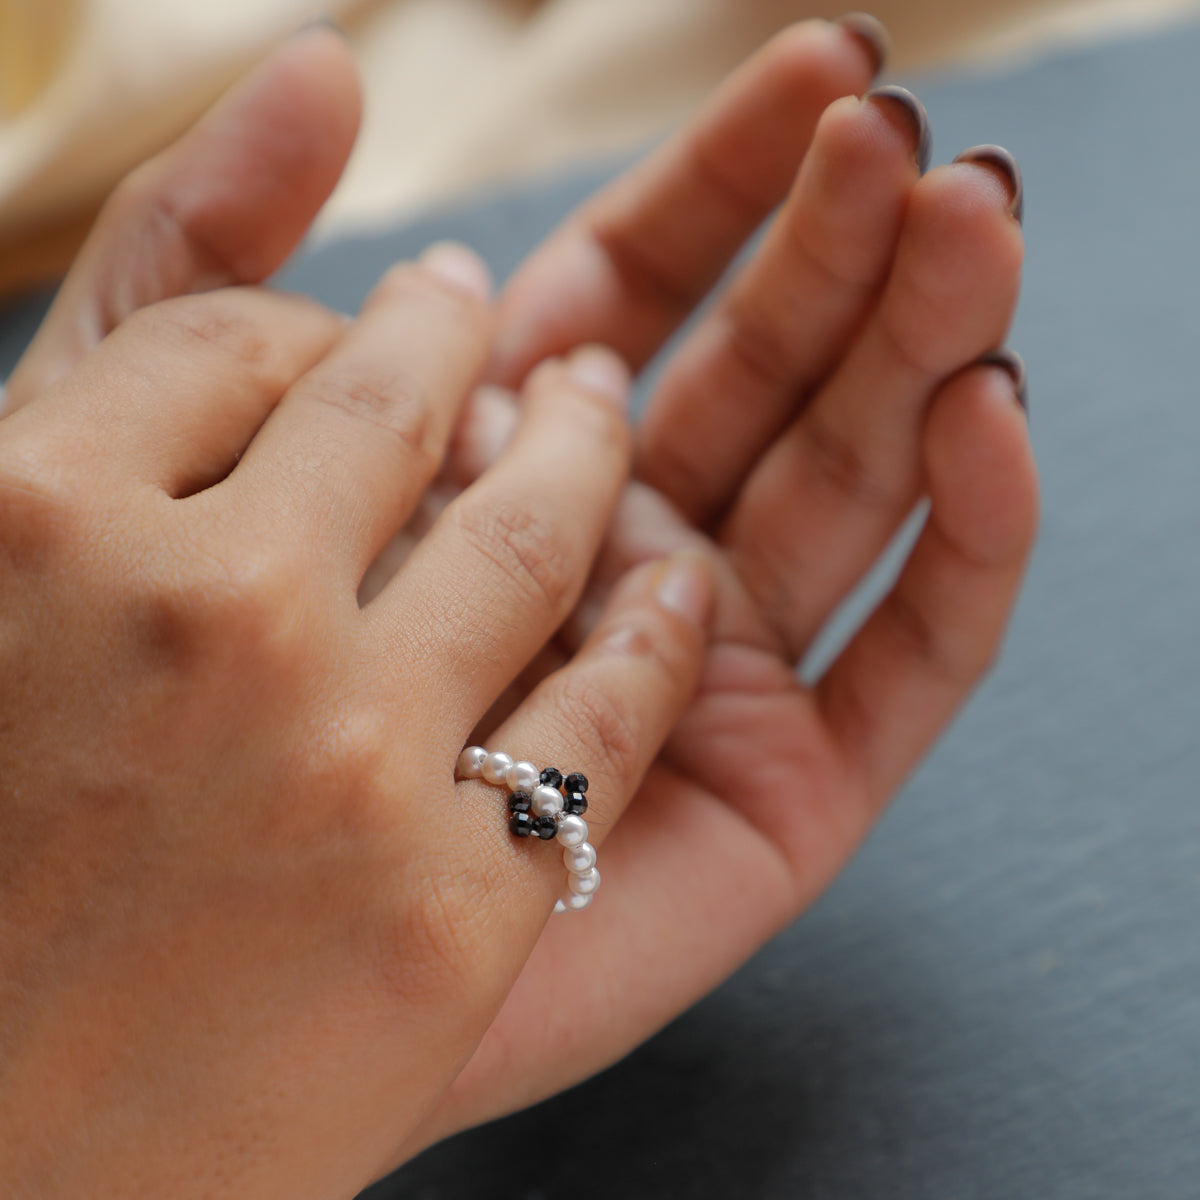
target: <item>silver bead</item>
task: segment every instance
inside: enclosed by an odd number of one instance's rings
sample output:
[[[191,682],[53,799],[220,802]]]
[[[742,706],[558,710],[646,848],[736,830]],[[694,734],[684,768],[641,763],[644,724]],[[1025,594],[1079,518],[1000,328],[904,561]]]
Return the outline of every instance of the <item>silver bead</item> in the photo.
[[[540,783],[540,771],[531,763],[523,761],[513,763],[508,769],[505,776],[505,782],[510,792],[521,792],[530,793]]]
[[[573,894],[569,897],[566,907],[572,911],[581,911],[587,908],[593,900],[593,893],[585,894]]]
[[[483,766],[488,756],[485,748],[474,746],[463,750],[458,759],[456,766],[456,777],[461,780],[474,779],[479,777]]]
[[[508,755],[501,752],[493,752],[488,755],[482,766],[481,771],[483,777],[488,783],[499,786],[504,784],[507,771],[513,764],[512,758]]]
[[[556,900],[553,912],[557,915],[563,914],[569,911],[566,903],[561,899]]]
[[[556,837],[559,843],[565,847],[574,848],[581,846],[588,840],[588,826],[581,816],[571,814],[561,819]]]
[[[564,799],[559,789],[543,785],[535,788],[531,796],[533,812],[540,817],[556,817],[564,808]]]
[[[568,885],[571,891],[578,895],[590,895],[598,889],[601,881],[600,872],[593,866],[589,871],[582,874],[571,874],[568,879]]]
[[[567,870],[574,874],[584,874],[593,868],[597,861],[597,854],[595,848],[586,841],[576,847],[567,847],[563,852],[563,860]]]

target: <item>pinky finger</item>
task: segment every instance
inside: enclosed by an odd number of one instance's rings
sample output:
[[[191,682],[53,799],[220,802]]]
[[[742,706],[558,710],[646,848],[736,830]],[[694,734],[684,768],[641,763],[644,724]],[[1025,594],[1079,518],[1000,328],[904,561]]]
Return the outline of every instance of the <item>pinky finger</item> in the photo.
[[[697,552],[685,551],[633,570],[613,592],[601,621],[573,660],[545,679],[491,737],[489,746],[544,767],[585,774],[589,782],[586,819],[590,844],[599,847],[625,809],[674,726],[694,696],[707,648],[707,632],[713,605],[713,579],[710,565]],[[514,855],[520,877],[512,881],[518,892],[549,898],[565,889],[562,856]]]
[[[842,749],[853,777],[860,779],[870,820],[949,722],[997,656],[1035,538],[1038,506],[1038,485],[1024,412],[1023,370],[1018,359],[1005,352],[960,374],[943,387],[929,414],[924,435],[924,464],[931,508],[927,524],[897,585],[818,686],[818,699],[832,735]]]

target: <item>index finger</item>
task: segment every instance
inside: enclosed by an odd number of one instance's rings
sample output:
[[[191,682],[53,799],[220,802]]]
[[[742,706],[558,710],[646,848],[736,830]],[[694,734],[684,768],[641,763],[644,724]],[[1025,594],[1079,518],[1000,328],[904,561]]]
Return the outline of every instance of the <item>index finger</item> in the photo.
[[[782,31],[725,82],[695,121],[651,156],[579,209],[534,253],[510,283],[503,296],[492,378],[507,385],[517,385],[537,362],[589,341],[613,346],[635,369],[643,365],[713,286],[738,250],[786,195],[824,109],[838,97],[863,91],[881,66],[886,34],[872,19],[856,15],[838,22],[811,20]]]

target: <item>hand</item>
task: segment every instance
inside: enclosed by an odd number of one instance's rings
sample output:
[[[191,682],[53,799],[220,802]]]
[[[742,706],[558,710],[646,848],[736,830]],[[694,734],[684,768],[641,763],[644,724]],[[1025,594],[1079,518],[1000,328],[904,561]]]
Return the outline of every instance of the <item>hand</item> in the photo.
[[[620,885],[575,928],[549,926],[505,1009],[422,1136],[425,1141],[538,1099],[611,1062],[712,986],[811,900],[851,853],[912,762],[937,735],[995,653],[1033,535],[1037,492],[1024,423],[1005,373],[969,364],[1003,340],[1016,290],[1020,237],[1008,214],[1011,186],[989,168],[969,165],[937,171],[918,186],[912,154],[919,138],[894,100],[840,101],[812,133],[830,100],[865,88],[873,60],[855,39],[819,23],[788,32],[748,65],[692,127],[641,168],[584,208],[539,252],[504,295],[495,378],[513,383],[543,354],[602,334],[640,365],[700,298],[761,218],[782,200],[802,159],[796,190],[770,239],[715,313],[673,361],[641,433],[641,471],[664,491],[636,485],[622,500],[598,588],[628,564],[684,544],[722,551],[716,640],[702,696],[605,852],[607,879],[620,870]],[[798,689],[791,668],[825,615],[923,490],[934,502],[922,544],[893,596],[814,692]],[[517,412],[491,388],[462,432],[455,481],[469,481],[498,448]],[[523,1056],[513,1027],[566,1002],[579,1019],[555,1025],[554,1054]],[[328,56],[302,72],[312,90],[344,83],[350,71],[332,39],[285,52]],[[183,148],[144,173],[141,194],[186,194]],[[853,382],[856,363],[863,405],[844,412],[830,381]],[[233,245],[263,221],[249,204],[227,223]],[[104,272],[93,270],[77,295],[103,294]],[[593,622],[576,619],[549,665]],[[759,414],[734,426],[729,419],[729,395],[739,396],[737,411]],[[242,100],[237,120],[253,128],[256,108]],[[875,352],[904,327],[891,357]],[[147,227],[129,203],[126,227]],[[280,88],[267,69],[261,92]],[[887,440],[863,441],[876,426]]]
[[[550,925],[493,1027],[453,1087],[433,1132],[445,1134],[536,1101],[609,1065],[705,993],[818,896],[864,839],[882,808],[952,718],[996,655],[1035,535],[1037,496],[1019,359],[991,353],[1003,344],[1017,298],[1022,250],[1020,177],[1004,153],[984,148],[919,179],[928,136],[924,110],[893,91],[825,106],[832,92],[861,90],[869,64],[851,38],[822,23],[790,30],[743,69],[684,134],[573,215],[521,269],[503,295],[495,381],[512,385],[542,356],[584,340],[605,340],[639,368],[698,303],[762,219],[783,203],[762,244],[667,365],[638,433],[639,484],[627,489],[581,620],[568,626],[558,648],[569,654],[607,582],[643,558],[706,543],[723,569],[714,636],[700,692],[605,850],[622,902],[589,914],[586,931]],[[932,507],[910,562],[873,617],[821,678],[801,687],[795,669],[827,619],[925,494]],[[513,1037],[520,1021],[569,1010],[548,1055],[530,1064]],[[502,445],[504,406],[490,391],[465,445]]]
[[[364,608],[357,599],[364,572],[409,514],[440,465],[456,415],[488,354],[493,323],[478,262],[442,247],[386,276],[352,326],[308,301],[237,288],[162,302],[136,312],[56,383],[0,422],[0,762],[0,1174],[9,1195],[348,1196],[368,1184],[425,1124],[500,1007],[566,881],[561,852],[512,839],[502,795],[480,783],[454,784],[453,765],[472,728],[577,602],[629,468],[628,374],[613,355],[593,348],[541,365],[524,386],[520,429],[493,467],[459,496],[386,589]],[[497,733],[505,745],[566,765],[587,764],[598,834],[614,822],[695,689],[713,589],[704,563],[684,558],[632,573],[574,663],[544,680]],[[614,726],[626,732],[621,761],[601,751]]]

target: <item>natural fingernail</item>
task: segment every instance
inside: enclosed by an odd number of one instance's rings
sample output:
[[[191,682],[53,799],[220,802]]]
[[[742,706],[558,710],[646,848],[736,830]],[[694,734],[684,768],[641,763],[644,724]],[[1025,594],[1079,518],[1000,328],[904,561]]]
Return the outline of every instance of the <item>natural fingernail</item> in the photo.
[[[983,356],[979,361],[979,365],[1000,368],[1009,374],[1013,382],[1017,402],[1027,415],[1029,411],[1028,387],[1026,366],[1020,355],[1006,347]]]
[[[911,124],[914,142],[913,155],[922,176],[928,169],[932,153],[932,134],[927,112],[921,101],[909,90],[897,85],[885,85],[870,91],[864,98],[869,101],[890,103],[902,109]]]
[[[863,42],[874,60],[876,76],[881,72],[890,56],[892,45],[890,36],[882,22],[873,16],[864,12],[851,12],[836,19],[834,23],[845,29]]]
[[[712,610],[714,595],[714,585],[711,566],[703,556],[693,552],[682,552],[669,559],[660,567],[656,587],[656,599],[665,608],[682,616],[697,626],[706,626]]]
[[[631,374],[623,360],[614,352],[604,347],[588,346],[575,351],[570,358],[567,365],[569,374],[575,383],[586,390],[600,394],[623,406],[628,402],[631,384]]]
[[[1000,146],[988,144],[974,147],[965,151],[955,159],[955,163],[972,163],[993,167],[1006,177],[1010,191],[1009,212],[1019,223],[1023,222],[1024,210],[1024,190],[1022,173],[1016,158],[1006,149]]]
[[[433,244],[423,252],[419,260],[421,266],[444,283],[475,298],[486,302],[490,299],[492,291],[491,277],[487,267],[475,252],[460,243],[446,241]]]

